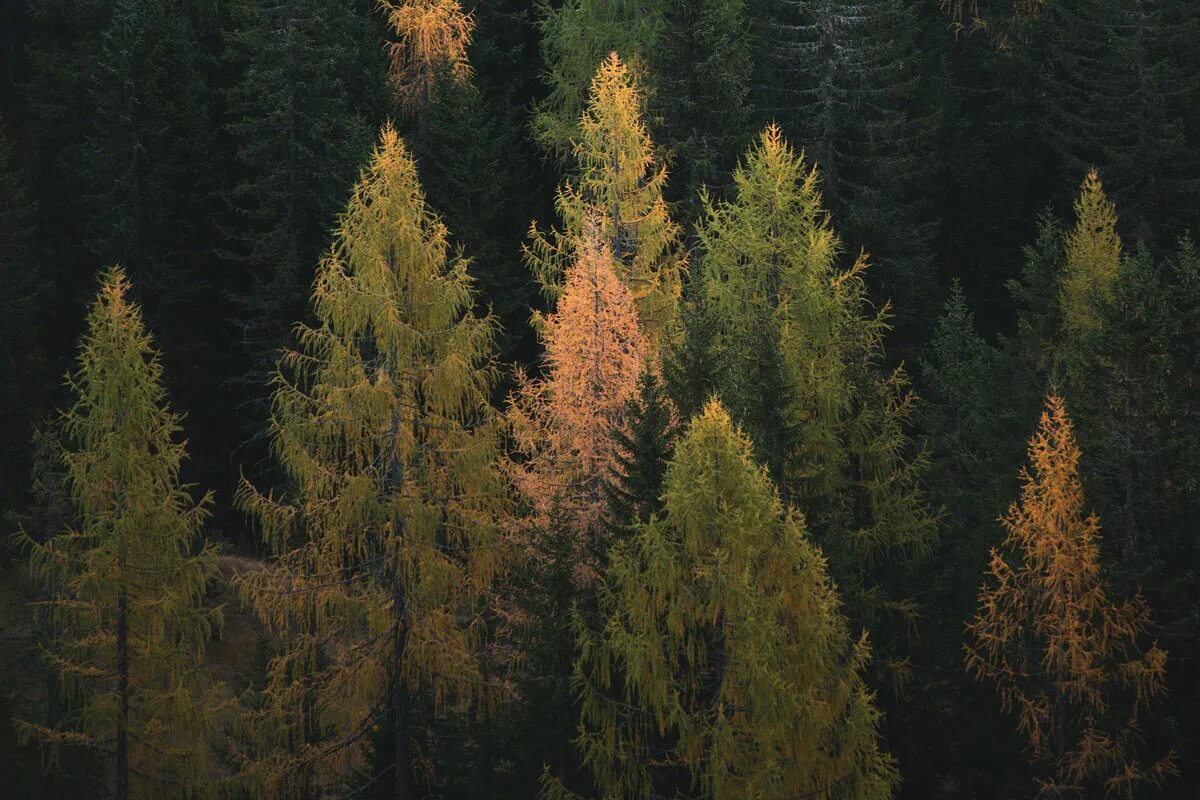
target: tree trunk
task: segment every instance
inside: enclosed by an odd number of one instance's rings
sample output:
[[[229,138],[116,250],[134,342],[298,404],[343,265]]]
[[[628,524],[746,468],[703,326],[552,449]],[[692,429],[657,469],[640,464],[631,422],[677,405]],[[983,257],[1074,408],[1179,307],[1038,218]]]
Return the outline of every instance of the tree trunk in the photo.
[[[117,617],[117,688],[119,703],[116,737],[116,775],[115,800],[128,800],[129,792],[128,737],[127,733],[129,710],[129,673],[127,595],[123,589],[118,596]]]

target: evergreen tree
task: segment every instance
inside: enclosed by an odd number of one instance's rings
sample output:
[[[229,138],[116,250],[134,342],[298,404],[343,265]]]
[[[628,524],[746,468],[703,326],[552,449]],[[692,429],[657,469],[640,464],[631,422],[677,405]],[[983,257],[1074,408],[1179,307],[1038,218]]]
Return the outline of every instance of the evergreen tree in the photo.
[[[368,735],[381,726],[393,747],[380,774],[362,776],[362,783],[388,780],[397,799],[415,797],[415,699],[426,698],[439,710],[483,699],[489,687],[478,660],[483,594],[500,570],[503,554],[495,523],[504,506],[504,486],[497,465],[498,427],[489,407],[493,321],[472,314],[473,293],[465,262],[449,252],[446,229],[425,203],[412,158],[393,128],[385,125],[371,161],[355,188],[330,251],[320,265],[312,304],[317,325],[299,327],[300,348],[284,356],[275,391],[271,428],[275,450],[292,486],[284,496],[263,495],[245,484],[240,499],[259,521],[276,558],[270,568],[243,576],[243,593],[270,630],[286,635],[284,651],[270,662],[266,690],[247,723],[253,748],[244,773],[249,789],[263,796],[294,796],[352,784],[369,757]]]
[[[1022,494],[1002,520],[1007,533],[1003,550],[993,548],[986,582],[980,593],[978,613],[968,627],[966,668],[980,679],[995,682],[1005,711],[1016,711],[1033,762],[1043,764],[1039,791],[1048,796],[1134,796],[1144,782],[1156,783],[1174,771],[1172,755],[1147,763],[1138,760],[1142,708],[1163,692],[1167,654],[1155,644],[1145,647],[1142,641],[1150,628],[1150,609],[1140,595],[1121,604],[1109,599],[1101,571],[1098,517],[1085,513],[1083,489],[1078,472],[1080,453],[1062,399],[1051,394],[1028,449],[1031,470],[1021,470]],[[1118,705],[1122,691],[1130,696],[1131,707],[1123,712]]]
[[[119,268],[104,273],[101,291],[90,313],[76,371],[69,384],[77,399],[63,422],[70,441],[63,454],[79,524],[42,542],[27,536],[31,569],[46,585],[50,598],[41,605],[52,630],[51,660],[71,710],[59,724],[24,723],[26,732],[52,747],[83,745],[106,759],[110,790],[115,798],[209,795],[215,788],[210,749],[223,706],[221,690],[200,670],[204,647],[222,619],[219,611],[202,605],[206,587],[216,570],[214,548],[206,545],[196,550],[210,497],[196,503],[178,479],[185,446],[177,440],[181,418],[167,407],[161,366],[143,326],[140,309],[128,298],[129,282]]]
[[[224,63],[238,72],[235,82],[223,92],[227,118],[225,128],[236,151],[236,181],[228,198],[235,214],[227,254],[244,268],[235,297],[242,343],[252,364],[244,379],[256,390],[264,384],[292,322],[302,316],[311,284],[312,270],[345,201],[344,193],[369,151],[371,138],[364,99],[355,84],[357,60],[369,60],[360,43],[369,38],[370,28],[350,4],[333,4],[317,0],[240,0],[230,6]]]
[[[627,400],[625,409],[626,429],[617,428],[612,432],[617,446],[612,474],[607,483],[608,513],[612,524],[623,530],[637,523],[648,523],[651,516],[661,510],[661,496],[666,467],[670,459],[677,434],[676,414],[660,377],[651,369],[644,368],[638,380],[637,394]]]
[[[661,31],[648,57],[654,90],[650,99],[650,115],[673,172],[672,197],[686,207],[686,218],[694,220],[700,215],[700,190],[704,187],[723,188],[728,182],[735,154],[743,148],[749,129],[748,93],[751,63],[746,3],[742,0],[666,0],[662,4]]]
[[[0,427],[19,440],[27,439],[44,390],[39,317],[44,289],[34,250],[34,241],[38,212],[37,205],[26,191],[23,177],[16,167],[2,118],[0,118],[0,288],[0,364]],[[13,447],[5,454],[0,467],[0,508],[14,504],[17,498],[13,489],[22,483],[20,476],[28,473],[28,465],[19,449]]]
[[[544,150],[564,162],[577,153],[580,117],[594,101],[595,77],[614,53],[619,55],[628,70],[640,84],[647,86],[646,63],[663,27],[662,0],[569,0],[557,6],[548,2],[541,3],[542,53],[549,92],[537,104],[532,124],[534,137]]]
[[[907,613],[906,603],[886,603],[868,575],[870,568],[886,560],[910,558],[928,548],[936,525],[922,497],[921,483],[927,460],[914,454],[906,431],[914,403],[903,371],[883,368],[882,338],[887,328],[885,312],[870,313],[863,276],[867,264],[861,257],[848,272],[837,268],[840,243],[821,204],[816,174],[784,141],[777,127],[771,126],[735,173],[736,196],[731,201],[710,204],[700,233],[705,291],[717,325],[716,346],[721,397],[729,397],[736,414],[759,437],[755,450],[775,472],[782,496],[805,512],[815,538],[830,556],[834,576],[858,603],[889,605],[894,612]]]
[[[805,152],[821,171],[823,194],[828,208],[839,221],[839,230],[851,257],[865,248],[877,263],[873,275],[878,293],[896,302],[899,324],[910,334],[925,330],[936,314],[934,260],[935,214],[928,201],[939,189],[941,156],[938,145],[942,124],[941,109],[948,105],[949,78],[935,45],[944,38],[922,43],[922,4],[913,0],[877,0],[868,4],[843,0],[758,0],[756,101],[768,119],[779,123],[791,141],[803,143]]]
[[[1200,33],[1200,21],[1190,3],[1173,0],[1066,0],[1048,7],[1048,21],[1053,43],[1044,76],[1044,107],[1040,115],[1045,140],[1053,146],[1063,177],[1072,182],[1093,164],[1102,173],[1122,214],[1123,228],[1130,237],[1167,247],[1188,228],[1200,222],[1195,201],[1200,188],[1200,162],[1195,149],[1196,106],[1200,100],[1200,65],[1190,54]]]
[[[688,790],[713,798],[888,797],[897,779],[894,765],[877,743],[879,716],[860,675],[868,655],[865,637],[856,642],[847,629],[820,551],[808,539],[801,515],[782,506],[765,472],[752,462],[749,441],[735,430],[729,416],[713,401],[693,423],[677,447],[665,479],[662,514],[638,526],[635,538],[615,547],[601,603],[603,630],[594,636],[581,625],[576,685],[584,706],[580,747],[602,796],[668,796]]]
[[[662,340],[675,318],[684,258],[680,245],[680,229],[671,219],[663,194],[667,172],[655,162],[652,143],[642,120],[642,103],[633,76],[615,52],[602,63],[592,82],[588,105],[579,123],[580,129],[573,151],[579,172],[562,183],[555,202],[564,227],[544,234],[532,223],[526,258],[550,300],[559,295],[565,270],[582,248],[587,230],[592,225],[613,254],[618,274],[633,294],[645,334],[656,344]]]

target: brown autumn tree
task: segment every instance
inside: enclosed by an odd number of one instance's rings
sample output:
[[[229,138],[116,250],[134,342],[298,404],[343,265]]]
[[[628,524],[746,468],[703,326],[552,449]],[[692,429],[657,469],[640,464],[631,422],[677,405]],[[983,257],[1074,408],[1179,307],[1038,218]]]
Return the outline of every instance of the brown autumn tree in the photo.
[[[539,379],[520,375],[509,413],[519,458],[509,464],[514,485],[528,505],[534,527],[548,527],[552,514],[567,520],[575,539],[578,582],[588,584],[596,577],[595,558],[587,555],[603,552],[605,496],[603,483],[615,467],[616,447],[613,432],[624,428],[627,403],[637,392],[637,381],[648,351],[631,291],[617,276],[611,251],[593,232],[587,236],[576,263],[569,269],[555,312],[547,317],[542,332],[547,374]]]
[[[1174,771],[1173,755],[1147,762],[1140,757],[1139,717],[1146,704],[1164,692],[1166,653],[1154,643],[1144,650],[1140,644],[1150,628],[1150,608],[1140,596],[1119,604],[1109,597],[1101,572],[1099,518],[1086,512],[1078,468],[1080,453],[1061,397],[1050,395],[1028,450],[1031,467],[1022,469],[1022,494],[1001,520],[1007,532],[1002,550],[993,548],[986,582],[980,592],[980,609],[967,631],[966,664],[969,673],[996,683],[1005,711],[1015,711],[1033,763],[1039,770],[1040,797],[1131,797],[1140,785],[1159,782]]]
[[[414,113],[426,103],[439,70],[447,70],[455,80],[466,80],[472,75],[467,53],[475,26],[473,15],[465,12],[458,0],[380,0],[379,5],[387,16],[389,25],[397,40],[388,45],[391,66],[390,80],[398,102],[405,112]]]

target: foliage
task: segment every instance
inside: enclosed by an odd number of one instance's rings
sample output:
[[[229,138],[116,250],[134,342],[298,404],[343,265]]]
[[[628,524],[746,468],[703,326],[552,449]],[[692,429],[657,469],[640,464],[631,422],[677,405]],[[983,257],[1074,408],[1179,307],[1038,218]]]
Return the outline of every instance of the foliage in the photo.
[[[1115,205],[1107,199],[1096,171],[1091,169],[1081,185],[1079,196],[1075,203],[1076,226],[1067,236],[1064,268],[1061,280],[1061,302],[1066,330],[1073,336],[1098,325],[1094,305],[1109,295],[1119,267],[1122,244],[1116,230],[1117,218]]]
[[[185,446],[178,440],[181,418],[167,407],[160,362],[144,329],[139,308],[128,296],[130,285],[123,271],[113,268],[103,274],[101,291],[91,310],[77,368],[69,384],[77,400],[63,420],[68,443],[63,451],[78,523],[42,542],[27,535],[31,570],[47,587],[48,599],[38,604],[53,636],[48,654],[70,712],[57,724],[23,723],[26,733],[51,747],[83,746],[106,758],[115,798],[207,795],[214,791],[212,748],[224,706],[221,689],[200,668],[205,644],[221,624],[221,611],[203,606],[206,586],[215,574],[215,547],[202,543],[201,531],[210,497],[196,503],[178,479]]]
[[[337,787],[365,760],[365,734],[387,719],[395,750],[387,766],[397,797],[412,797],[415,760],[409,697],[421,693],[443,710],[462,702],[486,700],[489,688],[477,657],[482,631],[480,600],[503,564],[496,522],[504,507],[504,491],[497,465],[498,422],[486,406],[494,373],[489,364],[494,324],[472,313],[473,297],[465,261],[449,252],[446,227],[426,207],[411,157],[392,127],[385,125],[369,166],[362,174],[330,250],[320,266],[313,298],[316,326],[298,328],[299,348],[285,356],[276,382],[271,430],[277,455],[292,484],[285,496],[264,495],[245,484],[241,500],[259,521],[275,557],[270,567],[243,576],[243,594],[270,629],[286,635],[284,651],[269,666],[267,687],[247,723],[254,749],[245,771],[248,785],[261,796],[302,795],[313,787]]]
[[[1039,791],[1048,796],[1089,796],[1102,789],[1105,795],[1132,796],[1147,780],[1156,783],[1174,770],[1171,755],[1148,764],[1140,762],[1133,751],[1139,737],[1141,709],[1162,693],[1167,655],[1153,643],[1147,648],[1139,643],[1150,627],[1150,610],[1140,595],[1120,604],[1109,599],[1101,573],[1098,517],[1085,513],[1083,490],[1078,473],[1080,454],[1062,399],[1051,394],[1028,449],[1030,468],[1021,470],[1022,493],[1002,521],[1007,532],[1003,550],[993,549],[977,615],[967,628],[966,667],[979,678],[995,682],[1005,711],[1015,711],[1032,758],[1048,767]],[[1124,716],[1114,707],[1120,690],[1133,694],[1132,709]]]
[[[458,82],[467,81],[472,74],[467,54],[475,24],[471,14],[464,12],[458,0],[380,0],[380,6],[387,15],[389,24],[397,40],[388,45],[391,62],[391,81],[400,107],[411,114],[418,111],[428,102],[439,72],[445,70]]]

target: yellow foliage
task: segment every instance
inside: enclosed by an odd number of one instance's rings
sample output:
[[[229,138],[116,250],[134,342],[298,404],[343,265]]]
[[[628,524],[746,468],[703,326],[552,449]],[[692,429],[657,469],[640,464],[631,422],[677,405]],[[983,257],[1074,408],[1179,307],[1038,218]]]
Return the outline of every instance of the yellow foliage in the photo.
[[[1077,221],[1066,242],[1066,260],[1060,297],[1065,323],[1069,332],[1077,334],[1095,328],[1099,323],[1094,301],[1109,296],[1119,269],[1122,247],[1121,241],[1116,231],[1117,218],[1115,206],[1106,196],[1096,170],[1092,169],[1081,184],[1079,196],[1074,205]]]
[[[391,0],[378,0],[398,41],[388,45],[391,64],[390,80],[401,107],[411,113],[418,111],[428,100],[439,70],[446,70],[453,80],[467,81],[472,73],[467,54],[474,28],[473,15],[464,12],[458,0],[402,0],[398,3]]]

